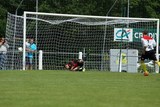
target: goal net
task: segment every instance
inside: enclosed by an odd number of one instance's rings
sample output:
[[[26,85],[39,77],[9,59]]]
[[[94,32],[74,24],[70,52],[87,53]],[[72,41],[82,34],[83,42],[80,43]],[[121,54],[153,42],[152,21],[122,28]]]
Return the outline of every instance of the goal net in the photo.
[[[6,31],[6,37],[10,46],[8,54],[8,58],[6,66],[7,69],[22,69],[25,65],[25,57],[23,53],[18,51],[18,47],[24,47],[25,42],[26,38],[33,38],[37,46],[37,50],[34,54],[34,69],[38,69],[38,58],[39,50],[43,50],[43,70],[63,70],[66,63],[72,59],[78,59],[78,52],[83,52],[83,56],[86,59],[85,64],[85,68],[89,70],[111,71],[111,68],[117,67],[115,71],[119,70],[120,61],[120,53],[122,56],[122,66],[128,70],[133,67],[138,71],[138,60],[140,56],[142,51],[141,41],[140,39],[142,36],[142,31],[148,30],[150,36],[154,37],[157,42],[157,46],[159,43],[159,39],[157,35],[159,35],[159,19],[137,18],[111,17],[101,16],[74,15],[68,14],[41,13],[40,12],[24,12],[24,16],[15,16],[11,14],[8,14],[7,26]],[[134,51],[131,50],[135,50],[139,53],[134,55]],[[158,46],[156,54],[158,59]],[[135,59],[137,60],[135,63],[131,62]],[[112,58],[116,56],[116,59]],[[155,69],[150,69],[153,71]]]

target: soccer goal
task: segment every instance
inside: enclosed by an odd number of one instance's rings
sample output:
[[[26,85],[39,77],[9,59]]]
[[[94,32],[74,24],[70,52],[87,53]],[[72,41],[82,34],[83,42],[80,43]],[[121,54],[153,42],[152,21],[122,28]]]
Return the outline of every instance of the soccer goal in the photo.
[[[33,12],[24,12],[24,16],[15,16],[11,14],[8,14],[8,20],[6,31],[6,36],[10,44],[8,66],[7,64],[8,68],[20,69],[21,68],[25,69],[25,44],[26,38],[34,38],[34,40],[37,45],[38,50],[34,54],[34,65],[35,69],[38,69],[39,55],[39,50],[43,50],[43,70],[60,70],[64,69],[64,64],[68,62],[69,60],[78,58],[78,53],[83,51],[83,57],[85,57],[85,65],[86,69],[90,70],[111,71],[111,68],[117,68],[113,70],[115,71],[124,70],[128,71],[132,71],[132,68],[136,68],[136,73],[138,70],[138,60],[141,54],[142,50],[140,39],[142,36],[142,30],[149,30],[149,35],[155,38],[157,42],[156,54],[158,59],[158,55],[159,35],[159,19],[143,18],[135,18],[119,17],[97,16],[82,15],[64,14],[49,13]],[[17,48],[21,46],[24,48],[23,54],[19,55],[19,52],[17,52]],[[14,64],[18,60],[20,64]],[[136,50],[137,53],[133,54],[135,53],[131,50]],[[151,68],[154,73],[155,70]],[[14,32],[16,28],[16,32]]]

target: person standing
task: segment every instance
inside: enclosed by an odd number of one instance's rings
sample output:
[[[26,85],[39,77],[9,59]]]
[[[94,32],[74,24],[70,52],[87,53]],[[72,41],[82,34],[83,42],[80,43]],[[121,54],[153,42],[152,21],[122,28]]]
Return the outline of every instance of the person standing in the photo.
[[[6,38],[0,38],[0,70],[3,70],[4,68],[5,63],[7,59],[7,49],[8,51],[9,46],[6,40],[4,39]]]
[[[154,48],[156,47],[156,43],[154,39],[148,35],[148,31],[144,30],[146,31],[143,31],[143,37],[141,39],[143,50],[142,49],[141,62],[141,66],[144,73],[148,73],[146,66],[144,63],[145,58],[146,59],[153,60],[155,65],[156,63],[159,67],[160,66],[160,62],[158,62],[156,57]]]
[[[33,58],[34,54],[37,49],[37,45],[34,43],[34,39],[31,38],[29,43],[30,43],[29,47],[27,48],[26,49],[26,53],[27,51],[26,56],[26,69],[28,70],[32,70],[33,66]]]

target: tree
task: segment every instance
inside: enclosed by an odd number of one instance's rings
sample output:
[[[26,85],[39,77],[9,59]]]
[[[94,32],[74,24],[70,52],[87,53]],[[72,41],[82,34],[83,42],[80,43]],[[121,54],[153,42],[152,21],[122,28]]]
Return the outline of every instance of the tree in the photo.
[[[39,11],[44,12],[61,13],[68,14],[95,15],[102,16],[106,16],[109,10],[116,0],[39,0]],[[141,17],[156,18],[160,18],[160,1],[158,0],[130,0],[130,17]],[[7,14],[7,12],[14,14],[16,9],[21,1],[22,0],[0,0],[0,31],[1,35],[5,35],[5,29]],[[116,17],[122,16],[126,16],[127,14],[127,10],[128,0],[117,0],[117,1],[114,6],[111,10],[108,15],[111,16],[118,16]],[[18,15],[22,15],[24,11],[36,11],[36,0],[24,0],[22,4],[18,10]]]
[[[5,31],[6,21],[6,16],[7,10],[5,9],[0,5],[0,14],[1,12],[0,17],[0,36],[4,36],[5,35]]]

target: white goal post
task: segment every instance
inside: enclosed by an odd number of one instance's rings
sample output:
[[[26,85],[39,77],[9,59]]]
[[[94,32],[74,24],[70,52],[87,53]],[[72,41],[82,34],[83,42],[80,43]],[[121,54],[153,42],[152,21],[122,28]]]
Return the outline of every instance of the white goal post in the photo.
[[[99,16],[83,15],[63,14],[51,13],[33,12],[29,12],[25,11],[23,16],[15,16],[11,14],[8,14],[8,25],[6,29],[6,36],[13,44],[12,40],[19,38],[19,43],[17,40],[15,43],[15,49],[12,46],[10,49],[11,53],[9,54],[12,60],[9,62],[14,62],[17,58],[17,54],[13,50],[18,49],[16,48],[22,46],[23,42],[23,54],[22,60],[23,70],[25,70],[25,61],[26,63],[25,54],[26,54],[25,49],[25,44],[26,38],[34,38],[36,44],[38,49],[43,51],[43,70],[60,70],[64,69],[64,64],[68,61],[72,59],[78,58],[78,54],[84,50],[83,57],[85,57],[85,62],[86,69],[91,70],[110,71],[110,67],[111,65],[110,61],[110,57],[114,57],[110,55],[110,49],[124,49],[128,50],[135,49],[139,52],[138,56],[131,56],[127,54],[126,58],[126,65],[117,63],[118,55],[116,56],[117,58],[115,64],[119,64],[126,67],[129,71],[130,70],[127,65],[136,65],[131,63],[127,58],[134,57],[139,57],[141,53],[142,49],[141,42],[140,44],[140,39],[142,35],[142,31],[148,30],[150,36],[154,37],[157,40],[156,55],[159,60],[158,50],[159,46],[159,30],[159,19],[151,18],[139,18],[119,17]],[[16,37],[13,38],[12,33],[12,25],[13,27],[15,17],[17,17],[17,26]],[[37,54],[35,54],[35,69],[37,69],[39,65],[37,63],[39,59]],[[160,71],[156,70],[157,74]],[[12,55],[13,52],[16,55]],[[152,68],[150,69],[154,72]]]

